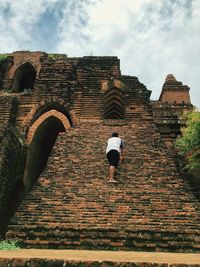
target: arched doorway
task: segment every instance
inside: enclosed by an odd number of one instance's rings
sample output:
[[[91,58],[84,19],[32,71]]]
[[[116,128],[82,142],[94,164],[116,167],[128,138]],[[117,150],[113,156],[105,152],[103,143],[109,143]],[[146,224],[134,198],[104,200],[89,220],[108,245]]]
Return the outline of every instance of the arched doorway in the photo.
[[[28,62],[19,67],[15,72],[13,83],[13,92],[22,92],[25,90],[31,90],[33,89],[36,76],[36,71],[34,67]]]
[[[36,120],[35,124],[37,127],[32,137],[28,152],[24,176],[24,182],[26,194],[29,191],[34,183],[39,177],[41,173],[46,165],[51,151],[60,132],[66,132],[66,123],[61,120],[58,116],[51,115],[49,112],[49,117],[46,112],[37,120],[44,119],[39,125]],[[68,119],[65,117],[66,121]]]
[[[104,111],[104,115],[105,119],[123,119],[124,117],[125,108],[124,99],[124,92],[121,90],[117,88],[110,88],[105,94],[105,100]]]

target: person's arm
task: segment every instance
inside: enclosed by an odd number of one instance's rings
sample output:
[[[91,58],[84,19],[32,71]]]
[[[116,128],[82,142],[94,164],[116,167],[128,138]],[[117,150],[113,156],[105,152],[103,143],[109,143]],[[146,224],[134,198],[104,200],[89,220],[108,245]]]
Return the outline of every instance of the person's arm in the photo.
[[[124,148],[122,148],[121,151],[121,160],[123,161],[125,159],[124,152]]]
[[[125,159],[124,152],[124,145],[123,141],[121,141],[120,152],[120,159],[123,161]]]

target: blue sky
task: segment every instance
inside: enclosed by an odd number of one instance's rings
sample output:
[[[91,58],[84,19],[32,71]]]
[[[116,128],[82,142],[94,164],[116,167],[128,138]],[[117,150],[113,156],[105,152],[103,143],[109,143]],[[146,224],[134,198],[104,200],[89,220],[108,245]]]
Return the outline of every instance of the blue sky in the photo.
[[[190,87],[190,91],[192,103],[200,108],[200,0],[34,0],[0,0],[0,53],[4,53],[22,50],[27,50],[34,51],[39,50],[54,53],[64,53],[70,56],[85,56],[90,55],[99,56],[119,56],[121,63],[121,68],[122,74],[126,74],[138,77],[141,82],[145,84],[148,89],[152,91],[151,99],[158,99],[163,84],[167,74],[173,73],[177,79]]]

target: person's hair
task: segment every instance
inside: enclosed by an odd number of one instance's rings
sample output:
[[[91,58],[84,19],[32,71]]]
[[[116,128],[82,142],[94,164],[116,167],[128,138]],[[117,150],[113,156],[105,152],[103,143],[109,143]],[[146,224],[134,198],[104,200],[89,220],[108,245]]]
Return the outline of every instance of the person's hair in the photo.
[[[112,135],[112,137],[118,137],[118,132],[113,132]]]

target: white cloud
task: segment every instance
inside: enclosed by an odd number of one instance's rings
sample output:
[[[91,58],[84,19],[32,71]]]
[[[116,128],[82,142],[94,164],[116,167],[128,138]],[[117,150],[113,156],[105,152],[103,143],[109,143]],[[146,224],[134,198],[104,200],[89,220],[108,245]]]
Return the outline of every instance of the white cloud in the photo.
[[[165,76],[169,73],[174,73],[177,79],[190,86],[191,90],[192,102],[196,105],[200,107],[200,94],[199,90],[200,78],[200,69],[199,65],[200,57],[200,39],[199,35],[200,29],[200,0],[194,0],[112,0],[86,0],[82,1],[70,0],[38,0],[34,2],[29,0],[0,0],[0,25],[4,25],[0,28],[1,34],[0,33],[1,52],[24,49],[33,44],[40,49],[32,33],[33,28],[44,12],[62,2],[62,16],[58,17],[57,39],[54,52],[66,53],[70,56],[82,56],[91,54],[96,55],[114,55],[120,57],[122,73],[137,76],[149,89],[153,91],[152,98],[158,99]],[[48,41],[46,43],[46,51],[50,50]],[[5,10],[9,6],[10,9],[7,17]]]
[[[54,4],[57,0],[36,0],[38,1],[26,0],[22,1],[18,0],[13,1],[11,0],[0,0],[0,34],[1,52],[11,52],[15,50],[21,50],[25,49],[30,50],[30,43],[35,41],[32,35],[32,30],[34,25],[39,19],[43,12],[50,6]]]

